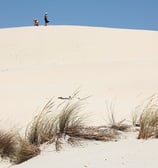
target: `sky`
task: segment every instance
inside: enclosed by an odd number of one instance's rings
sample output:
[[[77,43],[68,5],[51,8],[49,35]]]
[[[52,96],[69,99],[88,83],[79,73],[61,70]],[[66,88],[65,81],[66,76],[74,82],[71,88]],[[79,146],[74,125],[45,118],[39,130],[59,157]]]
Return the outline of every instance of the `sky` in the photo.
[[[37,18],[40,25],[44,25],[44,21],[43,16],[45,12],[48,12],[48,18],[50,21],[49,25],[79,25],[83,26],[106,27],[131,29],[158,30],[158,0],[0,0],[0,28],[20,27],[27,26],[33,26],[33,19]]]

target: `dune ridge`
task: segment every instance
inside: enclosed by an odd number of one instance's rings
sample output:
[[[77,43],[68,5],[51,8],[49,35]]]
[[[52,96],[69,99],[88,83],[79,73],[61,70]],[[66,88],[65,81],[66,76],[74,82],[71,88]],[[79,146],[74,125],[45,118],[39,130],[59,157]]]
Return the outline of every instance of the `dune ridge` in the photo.
[[[47,27],[42,26],[38,27],[29,27],[6,29],[0,29],[1,39],[0,43],[1,51],[1,61],[0,65],[15,64],[27,64],[34,63],[32,64],[47,63],[81,63],[111,61],[152,61],[157,59],[157,46],[158,32],[154,31],[146,31],[121,29],[99,28],[92,27],[66,26],[51,26]]]

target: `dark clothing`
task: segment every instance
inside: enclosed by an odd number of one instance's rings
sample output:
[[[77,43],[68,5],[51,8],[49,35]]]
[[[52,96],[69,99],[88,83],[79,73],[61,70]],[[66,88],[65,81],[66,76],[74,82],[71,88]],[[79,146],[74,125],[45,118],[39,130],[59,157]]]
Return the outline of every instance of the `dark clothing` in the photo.
[[[44,16],[45,25],[47,25],[49,23],[48,16],[46,13]]]

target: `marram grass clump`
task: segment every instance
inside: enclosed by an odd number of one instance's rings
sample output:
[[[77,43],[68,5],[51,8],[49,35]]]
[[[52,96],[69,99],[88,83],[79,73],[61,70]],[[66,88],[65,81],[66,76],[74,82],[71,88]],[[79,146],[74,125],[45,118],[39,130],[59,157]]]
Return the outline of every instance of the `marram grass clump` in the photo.
[[[74,130],[83,127],[83,117],[80,116],[79,113],[81,109],[81,104],[80,100],[75,101],[71,100],[69,100],[60,104],[56,106],[55,107],[55,103],[53,99],[50,99],[43,109],[40,114],[35,117],[32,122],[28,126],[26,130],[25,136],[29,143],[38,146],[46,142],[53,142],[58,146],[60,138],[66,136],[69,129]]]
[[[43,109],[39,114],[35,116],[33,120],[28,126],[25,132],[25,137],[28,141],[31,144],[36,145],[40,146],[39,145],[44,143],[50,140],[53,136],[53,130],[55,127],[55,119],[57,119],[53,116],[49,116],[51,115],[53,111],[54,102],[51,98],[46,104]]]
[[[15,155],[18,144],[17,140],[17,136],[16,133],[11,132],[13,131],[8,131],[6,132],[1,130],[0,133],[0,156],[3,158],[8,158],[6,157],[13,158]]]
[[[146,139],[150,138],[154,137],[152,138],[157,138],[158,136],[158,99],[157,95],[153,95],[148,101],[145,106],[144,105],[143,111],[140,117],[139,122],[140,128],[139,132],[138,139]]]
[[[24,139],[23,139],[19,137],[19,142],[18,140],[19,144],[19,147],[17,148],[13,162],[13,163],[18,164],[19,164],[32,158],[40,154],[40,148],[37,146],[32,144],[28,144],[30,143]]]
[[[1,158],[5,159],[9,159],[11,163],[16,164],[18,164],[23,162],[31,158],[36,156],[40,153],[40,149],[38,147],[28,143],[24,138],[20,137],[21,136],[17,133],[12,132],[14,131],[7,132],[3,131],[0,131],[0,154]]]

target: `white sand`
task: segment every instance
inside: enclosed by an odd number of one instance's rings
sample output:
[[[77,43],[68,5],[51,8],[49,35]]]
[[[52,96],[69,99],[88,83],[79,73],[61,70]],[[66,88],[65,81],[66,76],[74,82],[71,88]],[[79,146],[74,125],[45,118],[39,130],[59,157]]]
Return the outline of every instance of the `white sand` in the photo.
[[[38,113],[46,102],[52,97],[56,97],[60,96],[67,97],[71,95],[73,91],[80,87],[81,92],[79,97],[92,96],[87,100],[84,112],[90,116],[87,125],[104,125],[107,118],[106,105],[111,102],[114,103],[116,119],[126,119],[130,121],[132,113],[135,107],[144,101],[148,97],[155,93],[158,93],[158,32],[154,31],[113,29],[105,28],[79,27],[71,26],[49,26],[47,27],[41,26],[39,27],[31,27],[4,29],[0,29],[0,108],[1,128],[9,128],[16,127],[24,129],[33,116]],[[55,168],[68,166],[82,168],[80,167],[98,168],[107,167],[111,168],[116,167],[149,167],[156,168],[158,164],[156,157],[157,152],[154,146],[158,145],[157,140],[151,140],[143,143],[134,138],[131,140],[126,140],[113,143],[105,143],[90,144],[83,148],[69,148],[59,154],[53,152],[39,156],[17,167],[44,167],[45,163],[48,168],[56,164]],[[70,162],[74,157],[74,162]]]
[[[106,168],[104,167],[113,168],[117,168],[115,167],[124,168],[148,168],[152,167],[153,168],[157,168],[158,163],[157,156],[157,151],[154,146],[157,146],[157,141],[155,140],[143,142],[144,141],[132,140],[122,140],[124,141],[114,142],[108,142],[104,143],[100,142],[93,142],[86,144],[83,145],[83,147],[78,147],[74,148],[70,147],[65,149],[61,152],[57,153],[56,152],[52,150],[51,146],[44,152],[39,156],[31,160],[20,165],[13,167],[16,168],[26,168],[39,167],[37,168],[50,167],[54,166],[56,168],[72,167],[83,168]]]

